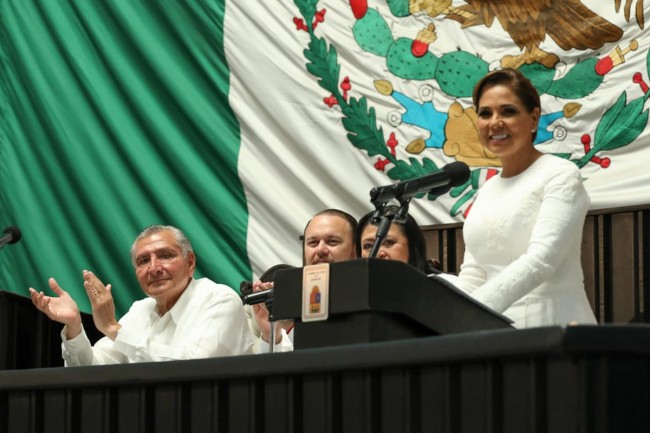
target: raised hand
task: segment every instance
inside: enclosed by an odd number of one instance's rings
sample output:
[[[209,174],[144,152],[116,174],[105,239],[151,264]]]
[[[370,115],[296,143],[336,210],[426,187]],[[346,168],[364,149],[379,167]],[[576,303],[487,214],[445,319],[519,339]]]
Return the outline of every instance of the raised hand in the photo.
[[[111,284],[105,285],[90,271],[83,270],[84,286],[91,304],[93,320],[97,329],[105,335],[113,340],[116,338],[117,332],[121,327],[117,321],[115,314],[115,307],[113,298],[111,292]]]
[[[67,326],[67,338],[75,338],[81,331],[81,317],[77,304],[69,294],[61,288],[54,278],[49,278],[49,286],[56,296],[46,296],[43,291],[39,292],[33,288],[29,288],[30,295],[33,303],[39,311],[43,312],[50,319],[63,324]]]

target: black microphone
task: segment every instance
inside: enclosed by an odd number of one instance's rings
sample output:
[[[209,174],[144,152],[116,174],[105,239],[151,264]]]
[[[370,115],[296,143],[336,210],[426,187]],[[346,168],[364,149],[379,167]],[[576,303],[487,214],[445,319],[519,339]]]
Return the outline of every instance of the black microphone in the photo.
[[[273,289],[269,289],[271,290],[266,290],[258,292],[254,292],[246,295],[241,296],[241,299],[244,305],[253,305],[258,304],[263,302],[267,302],[267,300],[272,300],[273,296]]]
[[[5,229],[0,237],[0,248],[1,248],[8,244],[13,244],[19,241],[22,236],[21,232],[18,227],[14,226],[10,226]]]
[[[435,189],[435,193],[440,194],[444,193],[453,187],[461,185],[469,179],[471,173],[469,168],[464,162],[456,161],[445,166],[440,170],[436,172],[416,178],[404,181],[399,183],[371,189],[370,194],[372,203],[379,202],[385,202],[394,199],[398,199],[409,198],[420,193],[429,192]]]

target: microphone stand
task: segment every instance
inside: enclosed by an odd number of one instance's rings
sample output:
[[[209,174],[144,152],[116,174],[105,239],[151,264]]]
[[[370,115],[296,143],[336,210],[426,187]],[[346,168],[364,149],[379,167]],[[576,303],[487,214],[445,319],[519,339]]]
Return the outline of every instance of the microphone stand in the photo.
[[[399,223],[404,223],[407,216],[411,197],[398,199],[400,206],[397,212],[386,212],[386,203],[372,203],[376,206],[376,211],[372,218],[371,223],[375,223],[379,221],[374,243],[368,258],[375,258],[383,241],[388,233],[392,224],[393,220]]]
[[[269,336],[269,353],[274,353],[275,345],[275,329],[276,325],[274,316],[273,315],[273,295],[266,297],[265,303],[269,316],[270,331]]]

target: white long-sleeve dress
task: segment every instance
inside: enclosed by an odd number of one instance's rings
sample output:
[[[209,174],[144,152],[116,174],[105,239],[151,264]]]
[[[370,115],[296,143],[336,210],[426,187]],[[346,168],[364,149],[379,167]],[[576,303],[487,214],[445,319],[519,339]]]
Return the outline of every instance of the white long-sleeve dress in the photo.
[[[457,282],[458,286],[476,299],[513,320],[515,327],[522,328],[575,322],[591,324],[597,323],[585,293],[581,263],[581,243],[584,220],[589,207],[589,197],[583,185],[581,175],[575,164],[552,155],[543,155],[521,174],[508,178],[494,176],[484,184],[471,208],[463,229],[466,251]]]

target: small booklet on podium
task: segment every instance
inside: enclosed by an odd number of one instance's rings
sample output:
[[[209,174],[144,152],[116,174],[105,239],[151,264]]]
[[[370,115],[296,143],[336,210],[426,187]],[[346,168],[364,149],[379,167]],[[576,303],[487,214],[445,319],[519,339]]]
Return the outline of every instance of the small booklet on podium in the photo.
[[[329,315],[329,292],[330,268],[329,263],[322,263],[320,264],[305,266],[303,270],[302,305],[302,321],[305,322],[326,320]]]

